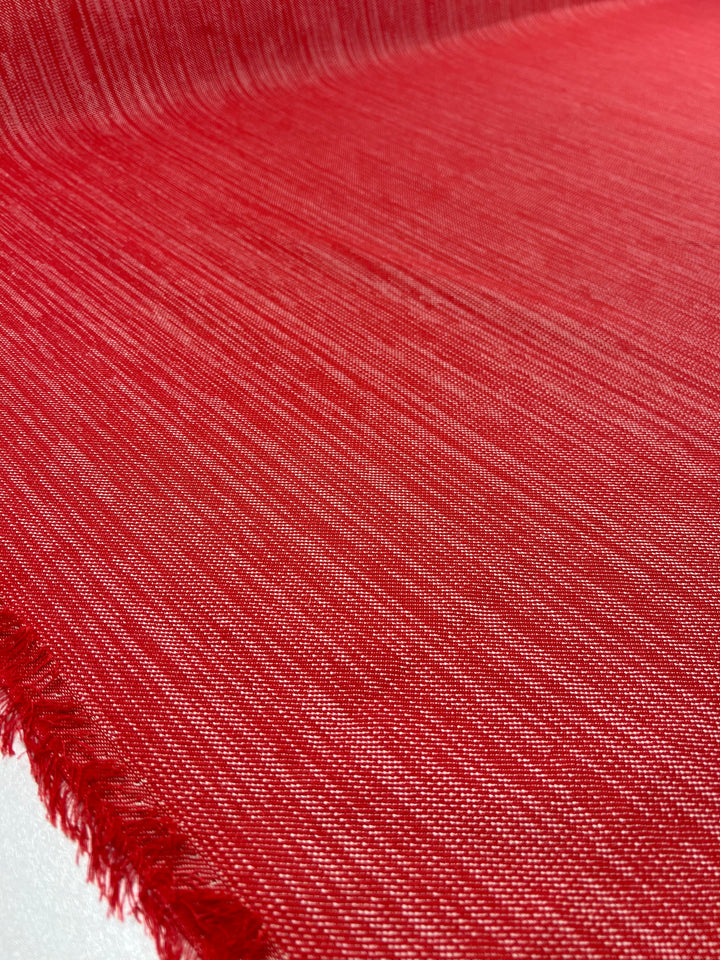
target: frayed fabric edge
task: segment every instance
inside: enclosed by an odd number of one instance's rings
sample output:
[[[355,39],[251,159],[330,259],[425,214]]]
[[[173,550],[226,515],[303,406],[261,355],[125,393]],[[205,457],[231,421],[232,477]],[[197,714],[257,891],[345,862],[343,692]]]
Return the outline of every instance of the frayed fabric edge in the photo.
[[[111,910],[121,915],[130,914],[142,922],[154,937],[161,960],[260,960],[267,955],[266,938],[259,917],[236,898],[209,886],[192,883],[192,848],[168,819],[149,809],[134,793],[131,779],[118,763],[98,757],[91,724],[79,705],[69,700],[54,668],[52,656],[33,631],[9,611],[0,609],[0,752],[11,756],[17,736],[23,741],[40,794],[52,823],[61,827],[88,859],[88,879],[96,883]]]

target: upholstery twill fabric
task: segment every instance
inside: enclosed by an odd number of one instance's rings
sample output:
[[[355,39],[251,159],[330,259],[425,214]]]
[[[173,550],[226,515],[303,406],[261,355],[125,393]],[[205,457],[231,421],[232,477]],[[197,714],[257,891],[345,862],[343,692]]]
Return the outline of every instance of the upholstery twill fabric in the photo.
[[[0,22],[0,739],[6,752],[24,743],[49,813],[77,842],[111,906],[135,913],[152,929],[162,960],[717,960],[720,956],[720,56],[720,6],[713,0],[664,0],[562,4],[531,0],[1,0]]]

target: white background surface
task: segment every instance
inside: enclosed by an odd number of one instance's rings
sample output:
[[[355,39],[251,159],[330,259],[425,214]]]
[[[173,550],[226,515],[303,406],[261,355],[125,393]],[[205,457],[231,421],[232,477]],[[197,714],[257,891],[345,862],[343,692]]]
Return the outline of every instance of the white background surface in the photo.
[[[0,960],[158,960],[154,942],[132,917],[124,922],[107,915],[107,906],[99,898],[98,888],[86,882],[86,864],[77,862],[75,845],[49,823],[30,771],[27,758],[17,746],[18,757],[0,757]]]

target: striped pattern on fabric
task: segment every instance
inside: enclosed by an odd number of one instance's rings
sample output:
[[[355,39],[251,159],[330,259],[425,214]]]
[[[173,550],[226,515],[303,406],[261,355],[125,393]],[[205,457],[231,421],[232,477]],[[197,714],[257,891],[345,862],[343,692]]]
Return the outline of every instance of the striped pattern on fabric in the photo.
[[[152,117],[163,111],[190,106],[230,91],[286,87],[331,71],[356,67],[494,23],[589,1],[583,0],[289,0],[85,0],[4,0],[0,18],[0,139],[61,136],[68,123],[91,119],[97,124],[128,125],[138,115]]]
[[[720,958],[720,703],[717,642],[720,635],[720,356],[718,244],[720,221],[720,8],[713,0],[601,3],[545,14],[546,3],[309,3],[117,0],[25,5],[2,5],[0,200],[0,665],[0,740],[7,751],[21,733],[49,810],[77,841],[110,902],[146,919],[163,958],[190,960],[504,960]],[[466,27],[533,10],[536,15],[472,33]]]

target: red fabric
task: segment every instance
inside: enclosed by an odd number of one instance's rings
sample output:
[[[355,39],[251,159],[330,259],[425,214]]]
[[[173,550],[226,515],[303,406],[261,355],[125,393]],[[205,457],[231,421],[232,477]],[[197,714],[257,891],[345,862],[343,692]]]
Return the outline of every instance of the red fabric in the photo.
[[[76,839],[110,900],[145,917],[164,957],[234,960],[263,954],[288,960],[574,958],[711,958],[720,956],[720,696],[717,690],[720,581],[720,365],[718,243],[720,220],[720,9],[714,0],[602,3],[543,13],[552,3],[214,0],[5,0],[0,9],[0,495],[2,736],[6,750],[21,733],[49,810]]]

